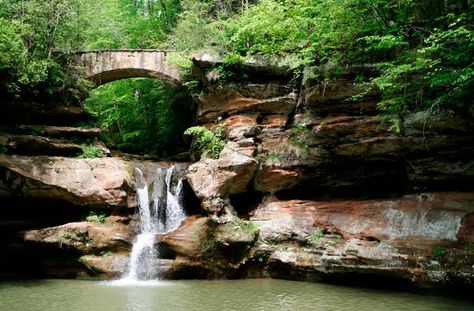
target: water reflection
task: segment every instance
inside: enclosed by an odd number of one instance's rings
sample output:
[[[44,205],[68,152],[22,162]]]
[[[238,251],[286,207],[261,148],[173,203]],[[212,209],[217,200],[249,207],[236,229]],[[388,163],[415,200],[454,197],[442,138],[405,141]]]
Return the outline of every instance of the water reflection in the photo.
[[[178,311],[182,310],[197,311],[244,311],[323,310],[372,310],[474,310],[474,302],[430,296],[423,296],[407,293],[337,286],[333,285],[275,280],[202,281],[168,281],[142,282],[133,286],[111,282],[73,281],[69,280],[50,280],[33,283],[29,282],[8,282],[0,283],[0,310],[18,311],[31,310],[56,310],[83,311],[88,310],[113,311]]]

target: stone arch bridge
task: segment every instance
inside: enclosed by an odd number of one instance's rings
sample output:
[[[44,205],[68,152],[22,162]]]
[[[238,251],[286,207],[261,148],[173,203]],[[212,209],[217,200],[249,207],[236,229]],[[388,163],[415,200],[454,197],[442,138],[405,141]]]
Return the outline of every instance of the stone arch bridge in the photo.
[[[144,77],[155,78],[175,84],[180,84],[183,80],[181,70],[176,66],[169,62],[169,51],[155,50],[143,50],[108,50],[81,52],[76,53],[78,64],[85,67],[85,74],[87,78],[93,81],[98,85],[117,80],[127,78]]]

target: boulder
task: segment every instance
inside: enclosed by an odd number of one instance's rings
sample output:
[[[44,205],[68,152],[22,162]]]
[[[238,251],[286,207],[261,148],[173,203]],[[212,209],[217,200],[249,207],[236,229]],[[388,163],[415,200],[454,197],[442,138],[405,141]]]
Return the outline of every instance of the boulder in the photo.
[[[231,195],[246,192],[249,184],[254,177],[257,166],[257,160],[242,153],[226,147],[221,153],[220,158],[216,160],[212,159],[205,159],[190,166],[188,171],[187,178],[197,197],[201,200],[203,209],[212,214],[216,215],[223,211],[227,214],[231,212],[232,208],[228,202],[228,197]]]
[[[12,156],[0,154],[0,196],[11,197],[57,200],[79,206],[114,207],[135,207],[134,192],[132,185],[133,175],[133,169],[128,163],[116,158],[100,158],[82,159],[40,156]]]
[[[30,230],[23,232],[23,239],[28,242],[32,243],[53,245],[59,248],[68,249],[73,248],[83,254],[97,254],[101,251],[106,251],[125,252],[129,249],[132,238],[132,233],[129,227],[120,223],[111,223],[75,222],[59,226],[46,228],[35,230]]]
[[[237,218],[233,218],[231,222],[221,224],[213,221],[206,217],[194,216],[189,216],[181,225],[178,229],[160,236],[157,236],[156,241],[160,250],[160,254],[163,253],[170,257],[175,258],[172,266],[164,272],[166,277],[177,278],[212,278],[233,277],[252,255],[252,248],[256,241],[258,236],[258,227],[252,223],[247,221],[243,221]]]
[[[202,245],[207,229],[208,217],[188,216],[176,230],[162,235],[158,235],[156,239],[158,244],[162,244],[171,249],[175,255],[186,256],[191,258],[198,257],[201,253]]]
[[[80,257],[78,261],[85,266],[88,270],[88,274],[95,276],[101,276],[107,278],[114,278],[119,277],[123,274],[127,267],[129,263],[129,256],[126,254],[122,254],[104,253],[101,255],[85,255]]]

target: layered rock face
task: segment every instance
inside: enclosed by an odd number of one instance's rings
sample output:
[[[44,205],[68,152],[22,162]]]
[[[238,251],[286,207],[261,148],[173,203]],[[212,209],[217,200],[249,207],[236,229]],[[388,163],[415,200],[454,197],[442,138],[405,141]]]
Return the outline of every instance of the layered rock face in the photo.
[[[147,185],[151,185],[156,178],[159,168],[169,168],[174,163],[145,161],[137,157],[130,159],[110,157],[110,151],[99,141],[100,129],[91,127],[85,128],[77,125],[78,121],[90,120],[90,116],[77,107],[57,107],[49,110],[35,105],[28,114],[22,112],[28,107],[19,106],[20,111],[2,105],[2,111],[9,114],[11,124],[4,125],[0,132],[0,204],[2,211],[0,218],[0,234],[2,238],[0,245],[0,277],[77,277],[92,276],[117,277],[126,269],[138,218],[133,214],[137,206],[136,193],[135,167],[143,172]],[[180,162],[176,167],[176,174],[183,175],[188,165]],[[92,149],[94,153],[83,157],[84,148]]]
[[[116,158],[104,158],[84,159],[38,156],[0,155],[0,195],[7,197],[19,197],[33,199],[50,199],[59,200],[74,205],[83,206],[106,207],[114,206],[119,207],[134,207],[132,182],[133,174],[133,167],[128,163]]]
[[[260,225],[260,238],[263,243],[259,246],[258,255],[266,258],[270,275],[278,277],[287,277],[305,280],[336,280],[346,278],[358,278],[362,280],[373,275],[381,275],[391,279],[412,282],[421,287],[449,286],[454,284],[469,287],[474,279],[472,264],[474,260],[472,229],[468,223],[473,214],[474,194],[470,192],[461,193],[453,192],[423,193],[415,195],[407,195],[397,199],[310,201],[293,200],[268,202],[259,206],[251,220]]]
[[[412,114],[399,123],[400,133],[393,133],[377,114],[380,93],[369,85],[354,82],[358,72],[370,76],[370,67],[346,69],[331,81],[301,83],[286,71],[245,67],[241,79],[217,84],[212,68],[204,66],[200,75],[206,88],[195,99],[198,123],[211,129],[220,124],[226,127],[227,142],[218,159],[202,158],[188,168],[183,164],[182,171],[196,200],[188,208],[189,216],[177,230],[156,237],[155,244],[161,256],[157,263],[164,278],[206,278],[273,277],[313,281],[365,281],[374,284],[399,283],[419,286],[472,289],[474,278],[474,123],[469,114],[447,111]],[[78,221],[80,213],[40,224],[11,225],[23,229],[19,239],[37,253],[55,254],[41,259],[41,275],[69,277],[88,275],[116,277],[126,264],[137,218],[131,216],[135,202],[133,168],[138,167],[144,172],[148,184],[153,181],[157,166],[166,164],[123,160],[118,158],[82,159],[55,157],[50,155],[32,156],[12,141],[29,132],[17,131],[0,138],[8,148],[6,155],[0,155],[0,197],[62,203],[57,212],[68,214],[75,210],[104,210],[113,215],[104,222]],[[55,128],[45,126],[42,130],[51,143],[56,143]]]
[[[231,277],[254,276],[268,276],[304,280],[390,280],[423,287],[456,286],[471,288],[474,277],[474,258],[471,222],[474,214],[474,139],[473,122],[469,117],[452,111],[413,114],[400,123],[400,133],[391,132],[377,115],[378,91],[353,80],[358,71],[368,68],[355,68],[344,72],[330,82],[296,85],[282,76],[239,83],[209,86],[198,98],[198,118],[205,127],[213,128],[216,121],[226,126],[228,141],[218,160],[203,159],[190,167],[188,178],[212,224],[218,227],[231,223],[229,215],[250,220],[250,225],[260,228],[258,241],[248,241],[239,253],[239,261],[224,265],[225,249],[217,246],[214,259],[187,254],[202,254],[203,245],[195,242],[193,252],[181,250],[179,239],[171,233],[161,242],[174,250],[181,262],[180,269],[186,267],[210,272],[206,275]],[[220,240],[209,232],[203,239]],[[180,236],[193,235],[192,230],[175,234]],[[228,243],[228,248],[238,244]]]

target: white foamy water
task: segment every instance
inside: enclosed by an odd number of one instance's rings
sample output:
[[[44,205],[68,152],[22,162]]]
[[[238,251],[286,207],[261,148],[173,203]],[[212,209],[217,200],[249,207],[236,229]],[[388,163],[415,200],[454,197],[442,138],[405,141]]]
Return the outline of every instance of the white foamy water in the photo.
[[[186,216],[182,205],[181,198],[183,183],[181,178],[174,187],[172,180],[174,172],[174,166],[167,169],[158,169],[157,176],[154,181],[152,197],[152,204],[150,204],[150,198],[147,184],[142,171],[137,168],[136,173],[137,183],[138,187],[137,192],[137,196],[140,221],[139,224],[139,231],[133,243],[128,268],[126,272],[122,278],[115,281],[107,283],[114,286],[145,285],[155,285],[152,280],[159,278],[159,272],[157,268],[157,262],[159,255],[155,247],[155,238],[157,234],[162,234],[174,230],[179,226]]]

